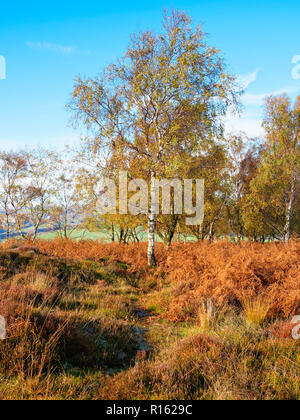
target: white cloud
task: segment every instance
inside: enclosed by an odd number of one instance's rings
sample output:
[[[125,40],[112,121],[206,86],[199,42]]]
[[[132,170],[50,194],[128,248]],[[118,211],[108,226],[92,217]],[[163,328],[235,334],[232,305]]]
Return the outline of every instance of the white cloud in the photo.
[[[262,106],[264,101],[268,96],[273,95],[275,96],[280,95],[285,93],[288,94],[292,94],[296,92],[299,92],[299,87],[293,86],[288,86],[279,90],[267,93],[257,94],[255,94],[245,93],[242,98],[243,105],[247,105]]]
[[[277,96],[285,93],[290,94],[299,93],[299,87],[295,86],[286,86],[286,87],[273,92],[265,93],[258,94],[246,93],[242,96],[241,100],[246,109],[246,113],[242,117],[238,117],[233,115],[229,113],[225,119],[225,127],[227,133],[234,133],[243,132],[249,137],[260,137],[260,138],[264,136],[264,131],[262,127],[262,121],[261,114],[264,101],[268,96],[272,95]],[[252,79],[249,74],[248,82],[251,79],[254,81],[254,73],[252,73],[253,76]],[[255,107],[253,108],[246,108],[248,107]],[[249,111],[252,110],[252,113]]]
[[[299,86],[288,86],[284,88],[273,92],[272,95],[279,95],[284,93],[288,94],[292,94],[298,92],[299,94],[300,90]]]
[[[27,150],[34,149],[38,147],[54,148],[57,152],[64,150],[65,146],[75,147],[80,144],[80,137],[77,133],[73,135],[66,135],[49,137],[43,139],[43,142],[38,141],[16,140],[17,139],[0,138],[0,151],[14,151]]]
[[[265,134],[261,126],[262,122],[259,116],[259,111],[251,115],[248,113],[241,117],[234,115],[229,112],[225,119],[225,129],[227,133],[237,134],[241,132],[245,133],[249,137],[261,137]],[[257,69],[248,74],[238,76],[238,82],[244,90],[247,90],[250,85],[256,81],[259,73],[261,69]],[[264,94],[253,94],[245,93],[241,99],[242,102],[245,106],[250,105],[262,105],[263,100],[266,95]]]
[[[0,150],[3,151],[17,151],[24,150],[24,149],[32,147],[32,144],[23,143],[18,141],[14,139],[0,138]]]
[[[57,151],[58,150],[62,150],[67,146],[74,147],[79,146],[81,139],[80,135],[79,134],[75,134],[73,135],[68,135],[56,136],[50,137],[44,140],[44,144],[48,145],[46,146],[55,147]]]
[[[259,74],[260,69],[257,69],[252,72],[246,75],[239,75],[237,79],[239,84],[244,88],[242,89],[247,89],[249,85],[257,80],[258,72]]]
[[[249,105],[260,106],[262,105],[264,100],[268,95],[267,93],[259,94],[255,94],[245,93],[242,98],[242,101],[244,105]]]
[[[227,133],[237,133],[241,132],[245,133],[248,137],[253,138],[258,137],[260,138],[264,136],[264,131],[262,127],[262,120],[258,118],[240,118],[231,116],[226,119],[225,126]]]
[[[27,47],[28,47],[35,50],[47,50],[49,51],[67,55],[67,54],[71,54],[77,52],[78,50],[76,46],[67,46],[54,43],[44,42],[35,42],[27,41],[26,43]]]
[[[266,97],[273,95],[279,95],[284,93],[288,94],[292,94],[299,91],[299,87],[293,86],[288,86],[284,88],[276,91],[256,94],[246,92],[241,98],[243,105],[257,106],[261,107]],[[256,81],[259,73],[261,69],[257,69],[250,73],[245,75],[239,75],[237,79],[242,88],[246,91],[250,85]]]

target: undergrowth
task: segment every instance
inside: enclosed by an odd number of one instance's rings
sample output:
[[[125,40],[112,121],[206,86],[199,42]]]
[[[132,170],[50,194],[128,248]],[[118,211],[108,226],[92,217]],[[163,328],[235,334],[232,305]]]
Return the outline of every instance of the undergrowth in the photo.
[[[292,317],[300,313],[300,243],[295,241],[288,244],[233,244],[225,242],[213,243],[174,244],[168,251],[160,244],[157,248],[158,268],[146,269],[146,244],[126,245],[55,240],[34,243],[40,253],[29,244],[22,249],[11,242],[2,245],[0,252],[0,314],[7,320],[7,339],[0,342],[0,399],[266,399],[300,399],[300,365],[299,340],[292,340]]]

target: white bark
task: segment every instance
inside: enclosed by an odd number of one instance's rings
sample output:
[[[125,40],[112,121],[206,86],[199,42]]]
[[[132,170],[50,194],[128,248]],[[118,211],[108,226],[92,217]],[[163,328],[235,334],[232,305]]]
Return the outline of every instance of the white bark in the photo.
[[[151,175],[151,204],[148,219],[148,266],[152,267],[156,266],[155,249],[155,221],[156,205],[156,201],[155,180],[153,172]]]
[[[288,242],[290,239],[290,233],[291,217],[292,209],[295,198],[295,188],[296,178],[294,173],[293,176],[292,183],[289,200],[286,211],[286,221],[284,231],[284,235],[283,237],[284,241]]]

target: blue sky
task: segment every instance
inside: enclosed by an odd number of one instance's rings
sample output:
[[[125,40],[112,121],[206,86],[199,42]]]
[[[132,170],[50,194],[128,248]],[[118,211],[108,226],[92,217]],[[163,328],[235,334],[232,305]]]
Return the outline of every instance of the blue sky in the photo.
[[[221,49],[231,71],[240,77],[247,89],[243,100],[245,107],[241,120],[229,117],[228,130],[243,130],[250,135],[258,135],[261,131],[260,126],[263,98],[269,94],[287,91],[293,99],[300,94],[300,70],[296,67],[300,60],[300,2],[296,0],[256,0],[244,2],[235,0],[204,0],[166,1],[152,0],[146,3],[141,1],[77,1],[53,0],[48,2],[32,1],[2,2],[0,12],[0,55],[6,59],[6,79],[1,79],[1,59],[0,64],[0,149],[17,149],[25,146],[42,145],[58,148],[78,142],[78,133],[69,124],[70,116],[65,107],[71,93],[74,79],[77,75],[93,76],[125,51],[131,33],[148,29],[159,30],[164,7],[184,10],[193,18],[195,23],[201,23],[209,36],[209,43]]]

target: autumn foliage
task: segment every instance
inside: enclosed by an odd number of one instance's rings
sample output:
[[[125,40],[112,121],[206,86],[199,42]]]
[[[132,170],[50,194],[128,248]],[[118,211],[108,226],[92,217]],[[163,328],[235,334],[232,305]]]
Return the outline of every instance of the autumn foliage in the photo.
[[[103,244],[91,241],[84,241],[78,242],[59,239],[55,241],[39,241],[38,246],[41,252],[49,256],[86,260],[88,259],[104,263],[120,261],[126,264],[128,271],[145,277],[153,277],[158,284],[163,284],[171,287],[171,298],[167,308],[168,317],[172,320],[185,320],[196,314],[201,303],[208,298],[212,299],[216,305],[231,304],[235,306],[242,306],[245,299],[250,299],[256,296],[263,296],[270,306],[269,316],[276,315],[290,316],[296,313],[300,308],[300,241],[292,241],[288,244],[278,243],[271,243],[263,244],[246,242],[238,245],[225,241],[210,243],[206,241],[186,244],[176,243],[167,251],[162,244],[157,247],[158,266],[156,270],[146,269],[147,255],[146,243],[124,245],[116,244]]]

